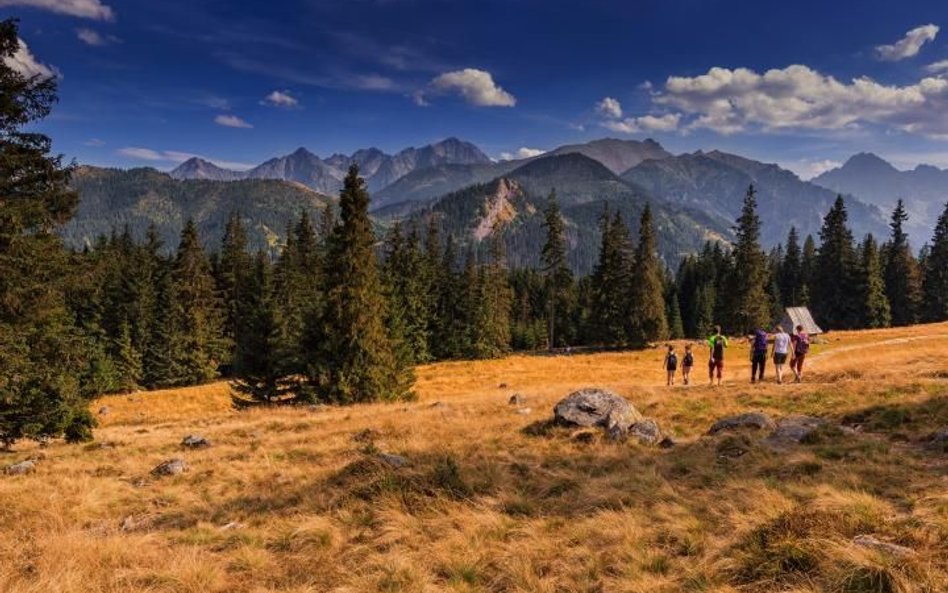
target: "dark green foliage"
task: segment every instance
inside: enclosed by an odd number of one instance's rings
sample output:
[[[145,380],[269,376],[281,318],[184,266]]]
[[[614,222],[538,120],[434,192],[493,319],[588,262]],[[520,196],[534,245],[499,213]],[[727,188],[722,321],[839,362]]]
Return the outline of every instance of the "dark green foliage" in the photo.
[[[337,403],[348,403],[383,400],[391,401],[409,397],[414,379],[413,370],[402,366],[396,356],[395,344],[386,327],[387,304],[374,251],[375,239],[368,214],[369,196],[357,167],[353,166],[346,177],[339,201],[340,219],[329,238],[324,275],[325,302],[319,314],[310,321],[304,352],[308,385],[319,399]]]
[[[796,228],[791,226],[787,239],[784,255],[778,272],[778,283],[782,303],[785,307],[802,306],[805,302],[805,295],[807,291],[803,265],[803,257]]]
[[[469,282],[473,281],[473,291],[469,287],[471,300],[468,353],[470,358],[495,358],[510,351],[510,315],[512,296],[508,282],[503,243],[496,232],[492,238],[488,263],[479,267],[475,276],[468,271],[467,278]]]
[[[574,302],[573,286],[574,282],[573,276],[568,264],[564,221],[561,214],[555,191],[551,191],[544,215],[544,227],[546,231],[546,239],[541,250],[542,261],[546,287],[547,317],[547,344],[551,350],[559,344],[564,345],[572,341],[570,315]]]
[[[859,290],[862,306],[860,310],[862,315],[861,322],[861,327],[876,328],[888,327],[891,323],[891,314],[889,302],[886,296],[879,249],[871,233],[865,239],[860,248]]]
[[[730,327],[745,333],[759,327],[766,327],[772,319],[772,311],[767,293],[769,278],[766,256],[760,248],[760,221],[757,211],[756,190],[750,185],[745,196],[742,211],[735,228],[737,239],[734,249],[734,272],[730,280],[728,289],[729,309],[727,317]]]
[[[656,250],[656,242],[650,205],[646,205],[640,220],[639,239],[632,262],[633,267],[630,276],[629,296],[630,302],[630,325],[628,336],[630,343],[636,346],[643,346],[651,342],[668,339],[668,323],[666,314],[665,291],[662,268]]]
[[[630,254],[628,230],[619,212],[611,216],[606,211],[602,216],[602,239],[599,258],[590,281],[590,292],[589,335],[595,343],[606,345],[624,344],[628,342],[628,336],[630,313],[629,306],[631,258]]]
[[[821,243],[815,265],[811,286],[814,312],[823,327],[829,329],[845,329],[858,327],[859,323],[861,302],[858,291],[854,289],[858,282],[858,268],[852,234],[847,225],[847,215],[844,199],[840,196],[826,217],[820,234]]]
[[[60,435],[69,428],[71,440],[85,440],[94,421],[83,413],[87,392],[81,380],[90,364],[88,347],[95,337],[84,335],[67,308],[67,290],[71,278],[70,259],[52,230],[72,217],[79,197],[67,188],[71,169],[62,166],[60,157],[50,155],[51,140],[42,134],[22,131],[24,127],[47,116],[56,97],[56,80],[39,76],[25,78],[6,63],[20,48],[15,20],[0,21],[0,448],[23,438],[41,439]]]
[[[909,219],[900,198],[892,215],[890,226],[892,232],[889,241],[883,248],[885,265],[885,289],[891,306],[892,324],[896,326],[910,325],[919,322],[922,299],[922,279],[918,264],[911,250],[903,225]]]
[[[251,284],[253,271],[252,259],[248,250],[247,237],[239,214],[234,213],[228,220],[217,264],[214,269],[218,293],[220,297],[223,310],[223,336],[227,350],[225,364],[229,365],[232,373],[239,375],[242,371],[241,367],[250,355],[247,324],[253,315],[253,288]]]
[[[432,359],[429,344],[429,323],[431,315],[431,300],[430,275],[426,253],[422,251],[421,240],[416,228],[412,227],[407,237],[403,236],[400,222],[393,226],[386,243],[386,256],[383,268],[390,309],[391,330],[400,337],[404,351],[403,355],[409,364],[428,362]]]
[[[925,271],[923,288],[924,306],[924,317],[926,321],[941,321],[948,320],[948,204],[946,204],[945,209],[939,218],[935,229],[930,250],[925,262]]]

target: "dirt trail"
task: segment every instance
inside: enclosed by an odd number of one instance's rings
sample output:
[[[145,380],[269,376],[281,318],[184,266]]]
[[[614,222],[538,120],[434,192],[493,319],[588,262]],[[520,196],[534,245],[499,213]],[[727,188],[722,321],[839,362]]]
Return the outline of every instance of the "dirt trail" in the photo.
[[[920,340],[943,339],[948,338],[948,334],[930,334],[928,335],[889,339],[878,342],[853,345],[836,348],[819,354],[808,359],[814,361],[837,354],[874,347],[904,344]]]

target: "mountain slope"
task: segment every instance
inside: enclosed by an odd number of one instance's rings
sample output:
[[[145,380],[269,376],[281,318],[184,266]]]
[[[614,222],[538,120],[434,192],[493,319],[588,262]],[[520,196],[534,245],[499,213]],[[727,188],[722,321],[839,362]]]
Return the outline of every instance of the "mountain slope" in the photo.
[[[198,157],[192,157],[179,165],[169,173],[171,177],[179,180],[192,179],[196,179],[220,181],[233,181],[246,178],[247,174],[243,172],[226,169]]]
[[[247,179],[271,179],[298,182],[321,193],[330,194],[335,194],[342,188],[343,171],[325,163],[316,155],[301,147],[292,153],[288,155],[271,159],[247,172]]]
[[[650,193],[667,201],[700,209],[719,217],[733,221],[739,214],[748,185],[753,184],[757,190],[758,212],[762,221],[762,241],[766,246],[784,241],[791,224],[802,233],[817,236],[822,224],[822,219],[836,198],[836,193],[800,179],[792,173],[774,164],[763,163],[719,151],[698,152],[657,160],[644,161],[623,174],[622,179],[640,186]],[[868,232],[878,235],[885,232],[885,224],[881,212],[875,207],[851,198],[846,201],[851,225],[857,238]]]
[[[647,139],[643,141],[625,140],[610,138],[605,138],[586,143],[562,146],[546,154],[553,155],[559,155],[573,153],[582,154],[601,163],[615,174],[619,175],[638,164],[646,160],[656,160],[674,156],[665,150],[659,143],[651,139]]]
[[[899,198],[904,199],[909,218],[907,230],[917,246],[929,240],[936,220],[948,201],[948,171],[928,165],[920,165],[912,170],[900,171],[883,159],[871,153],[860,153],[852,157],[841,167],[828,171],[813,179],[812,182],[836,192],[853,195],[866,202],[877,205],[887,213],[891,211]]]
[[[250,248],[272,250],[283,240],[287,225],[296,220],[304,210],[315,216],[332,199],[300,185],[278,180],[245,180],[226,182],[206,180],[175,180],[170,175],[148,168],[125,170],[80,167],[73,176],[72,185],[80,194],[80,204],[75,217],[61,229],[61,234],[69,245],[79,248],[92,244],[96,238],[127,226],[135,236],[142,237],[149,224],[154,224],[167,247],[172,248],[177,245],[181,228],[189,217],[196,222],[203,244],[216,249],[219,245],[227,219],[232,212],[239,212],[245,220]]]

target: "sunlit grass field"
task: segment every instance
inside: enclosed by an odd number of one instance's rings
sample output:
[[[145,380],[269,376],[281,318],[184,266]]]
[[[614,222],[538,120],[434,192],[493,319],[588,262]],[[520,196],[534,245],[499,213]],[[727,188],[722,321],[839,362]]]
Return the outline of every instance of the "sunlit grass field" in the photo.
[[[19,443],[13,452],[0,453],[0,466],[37,457],[36,472],[23,476],[0,475],[0,590],[14,592],[420,592],[424,591],[557,592],[948,592],[948,449],[930,446],[929,436],[948,425],[948,323],[880,331],[834,332],[812,347],[805,383],[776,385],[769,367],[767,384],[751,386],[747,346],[734,340],[728,354],[725,386],[708,387],[705,349],[698,346],[692,386],[664,387],[663,349],[563,356],[519,355],[495,361],[441,363],[418,368],[417,402],[352,407],[232,410],[228,383],[102,398],[91,406],[101,421],[94,444],[80,445]],[[552,405],[575,389],[588,386],[611,388],[657,422],[678,443],[669,450],[578,436],[571,429],[531,430],[552,417]],[[711,423],[722,416],[747,411],[820,416],[846,429],[824,431],[802,444],[774,450],[753,433],[704,436]],[[185,459],[189,471],[169,478],[149,475],[155,465],[174,457]],[[911,549],[901,554],[855,544],[861,534]],[[180,439],[193,432],[207,437],[211,448],[183,450]],[[396,468],[379,459],[379,452],[405,456],[409,465]],[[511,395],[522,394],[525,405],[508,405]]]

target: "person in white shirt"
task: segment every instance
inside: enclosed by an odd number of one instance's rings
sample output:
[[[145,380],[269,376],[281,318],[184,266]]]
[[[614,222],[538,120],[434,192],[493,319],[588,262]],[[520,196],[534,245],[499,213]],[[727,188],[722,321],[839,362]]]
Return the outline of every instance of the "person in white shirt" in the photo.
[[[791,338],[780,325],[776,325],[773,346],[773,359],[776,371],[777,382],[782,384],[782,379],[784,366],[788,357]]]

